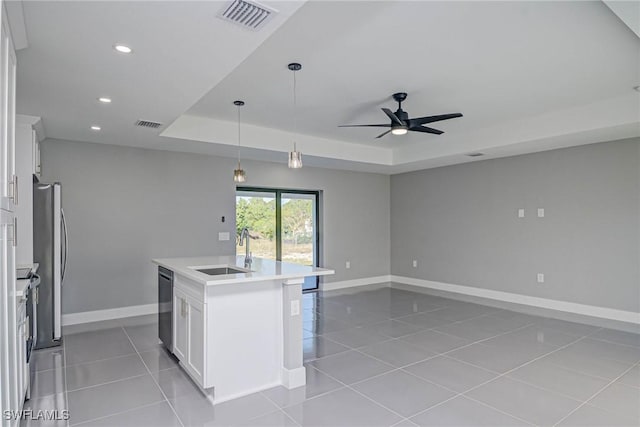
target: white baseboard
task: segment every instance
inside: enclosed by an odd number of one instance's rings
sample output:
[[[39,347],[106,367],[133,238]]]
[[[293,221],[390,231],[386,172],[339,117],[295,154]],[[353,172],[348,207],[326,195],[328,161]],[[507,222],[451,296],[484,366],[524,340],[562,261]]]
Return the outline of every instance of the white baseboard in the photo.
[[[306,368],[303,366],[298,368],[290,370],[286,368],[282,367],[282,385],[288,389],[291,389],[303,386],[306,384]]]
[[[143,315],[158,314],[158,304],[147,304],[143,305],[129,306],[117,308],[92,311],[63,314],[62,317],[62,325],[65,326],[109,320]]]
[[[640,313],[609,308],[582,304],[524,295],[475,287],[451,284],[420,279],[391,275],[391,281],[419,287],[442,291],[450,292],[495,300],[541,308],[554,310],[604,319],[636,324],[640,324]]]
[[[364,278],[335,282],[327,283],[323,283],[319,286],[321,291],[328,291],[347,288],[381,283],[390,282],[392,276],[388,275],[382,275],[384,276],[379,276]]]

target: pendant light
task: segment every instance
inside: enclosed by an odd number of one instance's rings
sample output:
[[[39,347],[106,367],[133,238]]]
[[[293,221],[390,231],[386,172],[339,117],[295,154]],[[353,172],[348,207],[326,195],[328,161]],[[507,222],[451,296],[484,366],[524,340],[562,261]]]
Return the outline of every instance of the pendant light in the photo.
[[[237,107],[238,125],[238,162],[237,169],[234,170],[233,180],[237,183],[242,183],[246,181],[246,172],[242,169],[240,159],[240,144],[241,140],[240,129],[240,108],[245,104],[242,100],[238,100],[233,103]]]
[[[301,64],[297,63],[290,63],[287,68],[293,72],[293,104],[294,112],[293,111],[294,118],[294,131],[297,135],[297,107],[296,76],[296,72],[302,69]],[[293,151],[289,152],[288,161],[288,167],[292,169],[297,169],[302,168],[302,153],[297,150],[296,143],[294,139],[294,144]]]

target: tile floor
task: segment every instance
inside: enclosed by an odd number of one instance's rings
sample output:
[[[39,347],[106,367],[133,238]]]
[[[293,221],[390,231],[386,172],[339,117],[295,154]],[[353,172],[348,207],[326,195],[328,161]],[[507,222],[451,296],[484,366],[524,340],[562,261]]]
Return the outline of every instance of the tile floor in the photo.
[[[640,335],[534,316],[388,287],[371,287],[358,290],[304,295],[304,353],[307,370],[307,386],[292,390],[279,387],[214,406],[200,392],[159,344],[153,316],[89,326],[100,330],[82,331],[77,327],[65,331],[64,347],[36,352],[33,365],[35,377],[29,409],[70,409],[69,425],[98,426],[473,426],[551,425],[572,426],[640,426]],[[22,425],[47,425],[40,421]]]

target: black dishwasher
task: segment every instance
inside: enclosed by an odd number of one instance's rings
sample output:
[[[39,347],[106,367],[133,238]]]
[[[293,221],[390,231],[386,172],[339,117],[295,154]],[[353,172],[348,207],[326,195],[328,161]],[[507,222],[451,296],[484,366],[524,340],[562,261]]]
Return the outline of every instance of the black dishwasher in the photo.
[[[173,307],[173,272],[163,267],[158,266],[158,322],[159,338],[167,349],[172,352],[172,323],[173,317],[172,313]]]

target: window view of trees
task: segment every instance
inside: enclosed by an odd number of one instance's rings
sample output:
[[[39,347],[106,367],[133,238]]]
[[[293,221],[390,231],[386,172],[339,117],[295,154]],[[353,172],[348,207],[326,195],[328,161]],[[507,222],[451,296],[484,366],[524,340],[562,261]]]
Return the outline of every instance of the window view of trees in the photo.
[[[236,201],[236,241],[239,242],[239,237],[243,228],[249,228],[251,239],[251,250],[254,256],[272,259],[276,258],[276,198],[263,197],[237,196]],[[313,254],[314,227],[313,220],[314,204],[312,199],[287,199],[283,198],[281,211],[282,233],[282,260],[307,265],[313,265]],[[237,246],[237,254],[244,254],[245,248]]]

